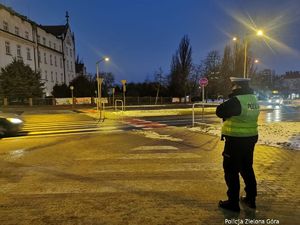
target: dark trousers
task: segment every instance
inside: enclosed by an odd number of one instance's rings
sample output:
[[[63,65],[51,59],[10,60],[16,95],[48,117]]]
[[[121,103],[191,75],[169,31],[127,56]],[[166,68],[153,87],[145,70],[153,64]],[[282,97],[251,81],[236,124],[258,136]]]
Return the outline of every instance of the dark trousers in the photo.
[[[226,183],[228,188],[227,195],[229,200],[233,202],[239,202],[239,196],[240,188],[239,173],[240,173],[244,181],[245,185],[245,192],[248,199],[255,200],[257,193],[257,185],[255,176],[253,168],[253,154],[255,145],[258,139],[258,136],[251,137],[225,137],[225,145],[223,155],[223,165]]]

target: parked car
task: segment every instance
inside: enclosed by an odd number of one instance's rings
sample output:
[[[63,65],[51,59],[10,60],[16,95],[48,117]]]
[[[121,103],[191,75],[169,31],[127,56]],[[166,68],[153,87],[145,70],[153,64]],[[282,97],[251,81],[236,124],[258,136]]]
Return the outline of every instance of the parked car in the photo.
[[[6,113],[0,112],[0,136],[5,136],[14,135],[18,133],[21,130],[24,123],[24,121],[17,115],[10,113]]]

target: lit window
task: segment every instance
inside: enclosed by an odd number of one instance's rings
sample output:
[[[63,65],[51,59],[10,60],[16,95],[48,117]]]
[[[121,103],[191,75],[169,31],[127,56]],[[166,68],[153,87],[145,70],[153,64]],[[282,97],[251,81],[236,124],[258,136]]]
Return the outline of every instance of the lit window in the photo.
[[[7,55],[11,55],[10,47],[10,43],[9,42],[5,42],[5,46],[6,52]]]
[[[27,60],[31,60],[31,55],[30,48],[27,48]]]
[[[8,31],[9,31],[8,23],[5,21],[3,21],[3,30]]]

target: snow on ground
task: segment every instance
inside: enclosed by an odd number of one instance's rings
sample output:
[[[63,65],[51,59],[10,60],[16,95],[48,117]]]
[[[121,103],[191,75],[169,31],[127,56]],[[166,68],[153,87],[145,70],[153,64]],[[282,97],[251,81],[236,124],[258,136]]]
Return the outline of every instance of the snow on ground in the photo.
[[[258,144],[284,148],[287,149],[300,150],[300,122],[272,122],[274,123],[259,124],[259,139]],[[192,131],[195,131],[207,133],[212,135],[216,135],[221,136],[221,125],[211,125],[213,126],[205,125],[207,126],[201,125],[197,128],[197,124],[194,128],[188,128]]]

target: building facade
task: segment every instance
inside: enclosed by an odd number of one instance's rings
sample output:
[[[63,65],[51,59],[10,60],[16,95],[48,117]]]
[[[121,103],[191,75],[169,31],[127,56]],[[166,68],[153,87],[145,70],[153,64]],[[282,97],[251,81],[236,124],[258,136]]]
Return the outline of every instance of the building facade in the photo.
[[[51,26],[47,26],[39,25],[26,17],[5,6],[0,3],[0,69],[12,62],[13,58],[23,60],[25,64],[29,65],[34,71],[39,71],[41,74],[41,79],[44,84],[44,90],[45,96],[50,96],[53,88],[55,84],[60,84],[64,83],[68,85],[71,80],[75,78],[76,75],[75,70],[75,45],[74,34],[72,33],[69,25],[68,14],[65,15],[67,20],[65,25]]]

